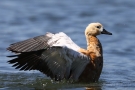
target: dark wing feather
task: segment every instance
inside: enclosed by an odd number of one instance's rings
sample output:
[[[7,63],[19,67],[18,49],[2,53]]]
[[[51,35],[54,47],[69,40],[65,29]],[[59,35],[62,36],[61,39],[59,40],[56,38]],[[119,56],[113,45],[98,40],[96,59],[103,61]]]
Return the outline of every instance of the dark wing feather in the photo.
[[[47,43],[50,38],[51,40],[51,37],[55,34],[49,33],[45,34],[47,35],[43,35],[32,38],[19,42],[9,45],[11,46],[7,48],[7,50],[18,53],[25,52],[38,51],[36,50],[46,49],[48,46],[51,46],[51,44],[49,45]]]
[[[41,60],[41,55],[43,52],[43,50],[38,50],[40,51],[26,52],[22,53],[18,55],[14,55],[13,57],[17,57],[13,59],[9,61],[8,60],[9,64],[13,64],[13,67],[15,67],[15,69],[26,70],[38,70],[42,72],[48,76],[51,76],[49,77],[54,78],[53,74],[49,69],[46,62],[42,59]]]

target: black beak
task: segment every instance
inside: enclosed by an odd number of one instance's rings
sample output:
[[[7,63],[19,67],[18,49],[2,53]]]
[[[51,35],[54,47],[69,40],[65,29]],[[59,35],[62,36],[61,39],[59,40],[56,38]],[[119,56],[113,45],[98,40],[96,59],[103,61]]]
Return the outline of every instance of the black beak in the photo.
[[[109,32],[104,29],[103,30],[101,33],[102,34],[112,35],[113,34]]]

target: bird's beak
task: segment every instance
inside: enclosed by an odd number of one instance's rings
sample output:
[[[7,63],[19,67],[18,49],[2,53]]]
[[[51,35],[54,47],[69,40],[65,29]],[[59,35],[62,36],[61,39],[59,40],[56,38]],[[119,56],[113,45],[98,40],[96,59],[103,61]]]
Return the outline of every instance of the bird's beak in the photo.
[[[102,34],[112,35],[113,34],[109,32],[104,29],[103,30],[101,33]]]

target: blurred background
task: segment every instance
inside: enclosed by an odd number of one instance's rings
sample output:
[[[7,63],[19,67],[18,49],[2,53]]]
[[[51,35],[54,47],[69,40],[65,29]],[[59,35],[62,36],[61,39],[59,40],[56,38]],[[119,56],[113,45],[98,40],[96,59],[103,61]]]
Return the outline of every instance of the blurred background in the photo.
[[[68,90],[82,90],[87,89],[84,87],[88,87],[92,90],[129,90],[133,90],[135,87],[135,0],[73,0],[75,1],[69,0],[11,0],[0,0],[0,89],[30,89],[36,89],[61,90],[59,89]],[[16,70],[10,66],[7,62],[10,58],[5,57],[12,54],[5,49],[10,45],[10,44],[33,37],[45,34],[46,32],[50,32],[54,33],[59,32],[63,32],[70,36],[74,42],[78,44],[81,47],[86,48],[86,42],[84,34],[85,27],[91,22],[98,22],[102,23],[105,29],[113,33],[113,36],[103,35],[98,36],[102,44],[104,52],[104,65],[102,73],[99,82],[90,84],[65,84],[61,83],[57,84],[53,82],[43,74],[37,71],[27,71],[27,72]]]

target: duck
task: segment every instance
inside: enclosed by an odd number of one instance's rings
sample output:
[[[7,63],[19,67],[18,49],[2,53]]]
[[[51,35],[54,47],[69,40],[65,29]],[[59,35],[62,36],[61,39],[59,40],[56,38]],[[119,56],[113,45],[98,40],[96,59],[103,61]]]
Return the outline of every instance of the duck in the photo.
[[[63,32],[53,33],[48,32],[44,35],[37,36],[26,40],[17,42],[10,45],[7,49],[8,50],[15,54],[7,57],[12,58],[12,59],[8,61],[8,63],[14,65],[11,67],[15,67],[15,69],[24,70],[22,71],[38,70],[52,79],[56,81],[60,81],[64,79],[69,80],[71,80],[75,82],[97,82],[99,79],[102,71],[103,65],[103,53],[102,46],[97,36],[101,34],[111,35],[113,34],[104,29],[102,24],[98,22],[94,23],[90,23],[87,27],[86,26],[85,33],[87,45],[87,49],[84,49],[80,47],[72,41],[72,39]]]

